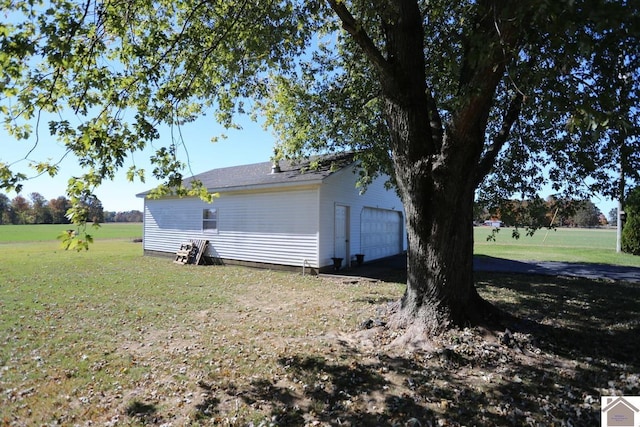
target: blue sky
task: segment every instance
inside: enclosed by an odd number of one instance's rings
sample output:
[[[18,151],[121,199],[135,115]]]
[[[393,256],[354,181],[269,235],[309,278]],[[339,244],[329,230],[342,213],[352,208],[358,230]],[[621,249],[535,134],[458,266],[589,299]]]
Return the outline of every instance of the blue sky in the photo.
[[[204,117],[181,128],[187,150],[191,171],[195,174],[216,168],[268,161],[273,152],[275,139],[271,133],[262,129],[260,125],[247,119],[241,122],[243,130],[224,130],[210,117]],[[96,194],[101,201],[105,210],[114,211],[143,210],[143,200],[134,195],[150,189],[160,183],[152,178],[150,165],[148,159],[153,150],[149,150],[135,155],[133,160],[137,166],[146,169],[146,183],[127,181],[125,174],[132,162],[130,158],[115,180],[107,182],[97,189]],[[53,178],[46,175],[25,181],[21,195],[27,198],[33,192],[38,192],[48,200],[65,194],[67,180],[72,176],[80,174],[81,170],[75,158],[69,156],[61,162],[59,174]],[[9,137],[4,133],[0,133],[0,162],[15,163],[12,169],[32,176],[36,173],[28,167],[29,161],[20,161],[31,148],[33,141],[17,141]],[[64,154],[64,148],[58,143],[47,138],[48,134],[45,126],[40,133],[40,142],[29,158],[39,161],[50,159],[57,160]],[[160,143],[167,144],[171,139],[170,131],[166,129],[161,134]],[[224,132],[229,138],[211,142],[211,138]],[[183,150],[180,154],[182,160],[186,162],[187,155]],[[16,197],[16,192],[7,193],[9,198]]]
[[[237,119],[243,128],[239,130],[224,130],[210,115],[183,127],[181,131],[188,151],[188,157],[192,172],[196,174],[216,168],[269,161],[276,139],[272,134],[247,118]],[[150,189],[159,183],[152,179],[150,166],[148,160],[151,150],[141,153],[137,153],[134,158],[135,164],[147,170],[147,183],[126,181],[125,173],[131,163],[131,158],[114,181],[108,181],[96,190],[96,194],[101,201],[105,210],[116,211],[143,210],[143,200],[134,195]],[[75,158],[69,156],[62,161],[59,175],[53,178],[47,175],[38,177],[25,182],[21,195],[28,197],[33,192],[38,192],[48,200],[65,194],[66,184],[69,177],[82,173]],[[36,173],[27,167],[29,161],[18,161],[27,154],[33,143],[32,141],[16,141],[0,131],[0,161],[7,163],[19,162],[12,167],[17,171],[21,171],[30,176]],[[39,161],[61,158],[65,149],[58,143],[47,138],[47,128],[43,127],[38,145],[29,158]],[[592,200],[605,216],[618,205],[615,201],[594,197]],[[166,128],[161,134],[160,143],[167,144],[171,139],[170,131]],[[224,133],[229,137],[211,143],[211,138]],[[541,196],[545,197],[553,192],[549,189],[542,189]],[[182,161],[188,160],[184,151],[180,153]],[[15,197],[16,193],[7,193],[9,198]]]

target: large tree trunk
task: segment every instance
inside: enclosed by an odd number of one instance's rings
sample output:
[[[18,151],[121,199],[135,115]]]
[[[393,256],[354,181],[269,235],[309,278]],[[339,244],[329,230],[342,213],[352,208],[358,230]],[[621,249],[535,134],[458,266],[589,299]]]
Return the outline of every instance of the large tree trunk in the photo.
[[[476,172],[484,145],[486,124],[496,85],[500,79],[501,67],[485,67],[481,75],[462,75],[461,95],[469,89],[465,86],[471,80],[483,81],[480,87],[474,87],[456,112],[447,129],[443,128],[437,108],[425,84],[422,26],[420,16],[412,2],[398,2],[396,6],[397,24],[387,31],[391,41],[389,46],[394,61],[389,64],[381,80],[385,107],[384,113],[390,132],[392,153],[397,185],[405,207],[408,239],[408,267],[407,289],[392,323],[404,327],[413,325],[432,333],[456,326],[480,323],[489,305],[476,292],[473,275],[473,233],[472,222],[474,192],[477,184]]]
[[[435,333],[451,327],[482,323],[486,315],[491,312],[490,305],[483,300],[476,291],[473,274],[473,204],[476,185],[476,169],[483,144],[483,134],[473,130],[468,121],[443,135],[441,144],[431,142],[440,138],[427,130],[424,118],[427,107],[415,108],[429,101],[427,96],[414,94],[416,98],[423,97],[425,101],[407,98],[388,98],[386,111],[392,134],[392,151],[398,188],[405,208],[408,243],[407,287],[399,308],[393,319],[393,324],[400,327],[415,326],[430,333]]]
[[[407,288],[394,319],[394,325],[404,327],[413,325],[432,333],[457,326],[475,325],[485,322],[487,315],[491,312],[490,307],[478,294],[475,287],[473,273],[473,188],[468,185],[459,186],[460,181],[470,181],[461,176],[456,179],[449,179],[447,185],[429,192],[413,186],[404,191],[403,197],[407,220],[408,251],[407,276]]]
[[[485,148],[487,122],[498,85],[504,74],[509,52],[505,47],[517,39],[517,26],[512,24],[511,15],[499,18],[512,2],[492,0],[478,2],[477,22],[472,26],[474,33],[464,41],[456,98],[449,106],[444,124],[425,75],[424,22],[418,3],[414,0],[393,0],[378,11],[386,43],[384,52],[367,35],[348,10],[344,1],[327,0],[344,25],[378,72],[384,108],[383,112],[389,132],[396,181],[405,209],[409,248],[407,289],[392,323],[404,327],[413,325],[434,333],[451,327],[482,323],[486,314],[491,312],[491,306],[480,297],[475,288],[473,276],[473,237],[472,220],[474,192],[479,181],[489,170],[519,111],[520,101],[512,103],[505,117],[503,130],[491,146]],[[502,28],[496,31],[499,22]]]

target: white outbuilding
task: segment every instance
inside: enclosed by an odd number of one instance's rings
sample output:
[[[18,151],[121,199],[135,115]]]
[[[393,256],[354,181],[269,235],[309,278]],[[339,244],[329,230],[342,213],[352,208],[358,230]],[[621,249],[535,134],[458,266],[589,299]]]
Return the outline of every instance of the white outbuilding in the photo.
[[[267,162],[211,170],[185,180],[186,186],[191,179],[199,179],[209,191],[220,195],[210,204],[196,198],[165,197],[157,199],[149,198],[147,193],[138,194],[144,201],[143,245],[145,254],[175,254],[181,243],[191,240],[208,240],[205,258],[212,262],[235,263],[273,268],[283,267],[305,269],[316,272],[334,268],[335,259],[342,259],[341,267],[349,266],[362,254],[365,262],[396,255],[405,251],[407,246],[402,203],[395,190],[384,187],[388,177],[377,177],[363,193],[356,185],[358,176],[352,154],[325,156],[311,168],[309,162],[293,163],[282,161],[277,165]]]

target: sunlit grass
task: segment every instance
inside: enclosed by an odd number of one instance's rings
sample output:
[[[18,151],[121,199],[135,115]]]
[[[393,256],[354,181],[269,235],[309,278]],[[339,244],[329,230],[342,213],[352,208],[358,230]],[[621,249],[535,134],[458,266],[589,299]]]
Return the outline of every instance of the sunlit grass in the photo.
[[[75,229],[74,225],[66,224],[49,224],[27,225],[10,225],[4,224],[0,226],[0,243],[13,242],[22,242],[47,241],[56,240],[59,235],[70,229]],[[89,224],[86,228],[87,233],[97,239],[130,238],[128,239],[141,238],[143,232],[141,223],[103,223],[98,227],[94,227]]]
[[[227,266],[175,265],[170,258],[143,257],[141,244],[127,239],[102,239],[85,252],[63,251],[56,241],[2,244],[0,248],[0,425],[113,425],[136,426],[152,424],[193,425],[256,425],[277,418],[280,425],[304,425],[303,414],[310,419],[323,416],[330,420],[350,418],[354,425],[372,425],[359,419],[370,410],[384,415],[382,425],[404,424],[408,416],[399,402],[412,402],[422,415],[440,411],[443,417],[458,414],[433,404],[444,398],[440,390],[408,389],[407,385],[426,375],[435,379],[424,384],[455,383],[467,393],[454,393],[449,385],[442,386],[451,402],[458,396],[472,396],[479,390],[491,390],[500,384],[481,382],[486,373],[468,371],[463,383],[457,369],[449,372],[433,360],[410,356],[395,366],[380,347],[364,354],[341,339],[356,332],[363,320],[371,319],[385,303],[401,298],[404,284],[319,278],[292,273]],[[479,289],[483,296],[517,316],[539,319],[541,324],[563,329],[544,338],[562,343],[567,331],[587,331],[590,340],[603,336],[602,349],[613,348],[606,339],[618,339],[604,333],[622,325],[628,329],[637,326],[637,288],[629,284],[615,285],[586,280],[479,274]],[[560,402],[567,394],[562,390],[527,381],[521,384],[534,405],[538,395],[551,395]],[[594,394],[595,383],[573,385],[575,395]],[[545,373],[551,385],[565,380],[551,365]],[[510,365],[525,380],[531,366]],[[594,358],[586,346],[571,358]],[[620,371],[602,374],[606,381],[618,381]],[[626,340],[629,356],[636,354],[633,340]],[[378,409],[372,410],[367,402],[376,395]],[[461,408],[480,403],[475,400],[460,401]],[[415,396],[408,400],[397,400],[408,393]],[[502,417],[493,425],[505,425]]]
[[[581,262],[631,266],[640,267],[640,257],[615,251],[616,239],[616,231],[612,229],[579,229],[561,228],[553,230],[542,229],[537,231],[533,236],[526,236],[525,230],[520,230],[521,234],[520,239],[512,238],[512,229],[507,228],[501,229],[495,236],[495,241],[486,239],[491,233],[491,227],[476,227],[474,231],[475,254],[517,260]]]
[[[172,406],[197,392],[198,380],[224,382],[243,381],[253,375],[273,375],[274,361],[289,348],[304,348],[307,337],[329,330],[352,329],[359,323],[372,298],[398,296],[401,288],[399,284],[337,286],[327,295],[326,283],[315,277],[238,267],[186,266],[175,264],[168,258],[143,257],[141,244],[125,240],[102,240],[85,252],[63,251],[57,242],[0,244],[0,255],[3,261],[0,267],[0,426],[3,419],[30,420],[37,424],[51,423],[61,419],[64,425],[91,420],[109,421],[108,417],[123,412],[118,406],[133,399],[131,392],[143,388],[146,401]],[[338,312],[331,314],[317,307],[330,299]],[[363,301],[350,303],[361,295]]]

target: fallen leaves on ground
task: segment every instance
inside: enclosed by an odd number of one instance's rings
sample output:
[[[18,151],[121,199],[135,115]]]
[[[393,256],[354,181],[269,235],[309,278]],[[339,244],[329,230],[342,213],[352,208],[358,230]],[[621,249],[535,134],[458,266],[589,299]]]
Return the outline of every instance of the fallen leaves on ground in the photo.
[[[453,330],[428,340],[428,348],[399,348],[391,345],[402,332],[386,328],[386,306],[401,296],[402,285],[379,282],[311,278],[240,269],[236,291],[225,290],[229,302],[203,305],[190,303],[169,310],[175,294],[123,313],[117,305],[74,304],[77,327],[65,322],[68,307],[41,305],[36,313],[44,327],[25,332],[16,327],[0,336],[4,348],[0,362],[0,426],[56,425],[129,426],[140,425],[177,426],[193,425],[264,426],[574,426],[597,425],[600,418],[600,395],[640,395],[638,349],[640,287],[622,283],[487,274],[479,278],[479,287],[484,296],[520,319],[500,332],[476,328]],[[29,347],[28,333],[50,335],[64,345]],[[97,308],[100,316],[84,316]]]

